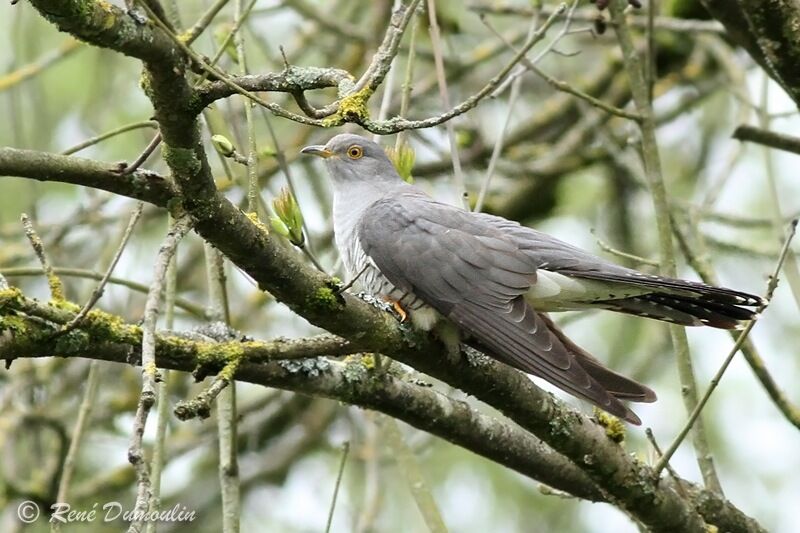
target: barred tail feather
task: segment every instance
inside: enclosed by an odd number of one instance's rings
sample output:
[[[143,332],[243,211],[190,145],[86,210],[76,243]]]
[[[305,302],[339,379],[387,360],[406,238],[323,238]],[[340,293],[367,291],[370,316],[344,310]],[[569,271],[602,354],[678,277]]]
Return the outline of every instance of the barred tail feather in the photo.
[[[688,296],[663,293],[651,293],[629,298],[597,302],[606,308],[614,311],[666,321],[687,326],[708,326],[723,329],[742,329],[742,321],[754,320],[759,315],[756,311],[715,298],[714,294],[700,294]]]
[[[646,274],[630,269],[622,269],[622,271],[573,271],[563,270],[559,273],[570,275],[574,277],[611,282],[647,288],[652,288],[654,294],[665,296],[669,295],[685,297],[690,300],[701,299],[707,302],[712,302],[734,306],[756,307],[764,304],[764,300],[759,296],[727,288],[708,285],[700,282],[671,278],[655,275]]]

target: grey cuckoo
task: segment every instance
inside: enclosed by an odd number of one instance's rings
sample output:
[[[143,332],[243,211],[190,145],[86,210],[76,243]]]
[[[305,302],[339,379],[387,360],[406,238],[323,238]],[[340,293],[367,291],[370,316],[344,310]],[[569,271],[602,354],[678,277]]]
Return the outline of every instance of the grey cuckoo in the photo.
[[[418,328],[431,329],[442,316],[454,324],[463,341],[510,366],[546,380],[560,388],[636,425],[641,420],[620,401],[653,402],[657,397],[652,390],[603,366],[601,362],[567,338],[545,313],[551,311],[599,308],[691,326],[706,325],[729,330],[756,316],[752,308],[763,304],[760,297],[729,289],[642,273],[601,259],[546,234],[496,216],[466,211],[434,200],[417,187],[402,180],[380,146],[358,135],[343,134],[334,137],[324,146],[307,146],[301,152],[323,157],[332,179],[334,195],[333,216],[335,239],[348,274],[362,285],[364,290],[395,304]]]

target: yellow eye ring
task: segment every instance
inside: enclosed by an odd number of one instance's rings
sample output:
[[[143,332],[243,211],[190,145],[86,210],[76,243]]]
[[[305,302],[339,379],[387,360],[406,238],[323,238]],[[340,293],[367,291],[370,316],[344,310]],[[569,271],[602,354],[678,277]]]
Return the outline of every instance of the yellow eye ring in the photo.
[[[357,145],[351,145],[347,150],[347,154],[349,158],[355,160],[360,159],[363,155],[363,148]]]

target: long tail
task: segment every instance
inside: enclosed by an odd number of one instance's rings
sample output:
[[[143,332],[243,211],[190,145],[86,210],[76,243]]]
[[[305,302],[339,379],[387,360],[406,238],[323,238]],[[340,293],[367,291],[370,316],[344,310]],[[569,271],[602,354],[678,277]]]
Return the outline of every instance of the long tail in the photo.
[[[597,302],[607,309],[620,312],[674,323],[687,326],[708,326],[723,329],[742,329],[742,321],[749,321],[757,318],[758,314],[755,310],[725,302],[720,301],[712,296],[705,295],[687,296],[662,293],[651,293],[629,298]]]
[[[712,286],[696,282],[642,274],[635,271],[630,271],[623,274],[604,272],[590,273],[584,272],[574,273],[575,276],[635,286],[641,288],[652,288],[652,292],[626,298],[612,299],[593,302],[593,304],[614,311],[661,320],[688,326],[709,326],[722,329],[741,329],[743,321],[755,320],[758,316],[758,308],[764,304],[764,300],[758,296],[730,289]]]

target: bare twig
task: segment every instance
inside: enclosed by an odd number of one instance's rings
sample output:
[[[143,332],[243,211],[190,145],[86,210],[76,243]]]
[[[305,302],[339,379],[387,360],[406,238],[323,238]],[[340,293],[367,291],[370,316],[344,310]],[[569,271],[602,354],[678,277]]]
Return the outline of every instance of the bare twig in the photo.
[[[364,273],[369,267],[369,265],[365,265],[361,270],[343,285],[340,286],[337,290],[338,293],[342,293],[346,291],[351,288]]]
[[[418,31],[420,17],[416,17],[412,25],[408,46],[408,55],[401,92],[400,110],[398,116],[403,117],[407,116],[408,110],[413,89],[412,85],[416,52],[416,39]],[[404,132],[399,132],[396,140],[395,149],[399,150],[403,143],[405,136]]]
[[[484,203],[489,186],[495,171],[495,168],[503,149],[505,136],[512,118],[515,105],[520,93],[522,78],[518,77],[513,81],[510,95],[508,101],[506,115],[502,126],[494,145],[485,177],[481,186],[474,209],[475,212],[481,212],[483,208]],[[539,13],[537,10],[530,23],[527,39],[530,39],[536,28],[539,22]],[[491,27],[485,19],[481,18],[482,22],[502,39],[505,39]],[[528,62],[527,58],[523,56],[523,62]]]
[[[139,202],[131,215],[118,247],[105,273],[93,291],[89,299],[72,321],[63,327],[58,335],[63,335],[74,329],[86,316],[103,294],[105,286],[108,282],[120,258],[126,247],[135,226],[142,213],[144,203]]]
[[[91,138],[87,140],[68,148],[61,152],[62,155],[71,155],[105,140],[129,131],[144,128],[157,128],[158,126],[157,122],[149,120],[127,124]]]
[[[120,174],[125,175],[130,175],[140,168],[149,158],[161,142],[162,138],[160,133],[157,133],[151,140],[139,156],[131,164],[125,164],[120,170]]]
[[[313,20],[319,26],[318,30],[334,34],[343,38],[360,42],[366,41],[365,36],[361,34],[358,28],[346,22],[345,18],[335,16],[335,13],[329,13],[321,12],[320,8],[321,4],[312,4],[304,0],[285,0],[284,4],[294,10],[306,19]]]
[[[329,533],[331,530],[332,523],[338,495],[345,467],[349,452],[350,446],[350,442],[345,442],[342,446],[342,455],[331,501],[327,518],[325,532]]]
[[[714,391],[719,384],[726,370],[746,340],[758,320],[751,320],[742,331],[717,372],[711,381],[708,388],[691,413],[686,423],[654,467],[654,471],[657,475],[665,466],[693,426]],[[796,231],[797,220],[794,220],[790,225],[780,256],[769,281],[763,304],[757,309],[760,315],[769,304],[777,287],[780,272],[788,255],[790,245]]]
[[[4,91],[17,86],[23,82],[40,74],[61,60],[66,58],[76,51],[81,49],[81,42],[73,37],[69,37],[60,45],[32,63],[27,64],[13,71],[0,76],[0,92]]]
[[[392,456],[405,476],[407,484],[428,529],[432,533],[444,533],[448,531],[421,468],[412,451],[406,442],[396,421],[392,418],[381,416],[379,420],[385,440],[391,451]]]
[[[664,465],[668,473],[675,483],[675,485],[683,497],[688,497],[687,493],[682,480],[677,474],[668,461]],[[651,444],[658,458],[663,457],[663,453],[656,440],[652,429],[648,427],[645,431],[646,437]]]
[[[747,141],[796,154],[800,154],[800,138],[747,125],[741,125],[737,127],[732,136],[735,139],[742,141]]]
[[[233,377],[238,367],[238,359],[228,363],[216,377],[213,386],[219,391],[216,400],[219,449],[219,463],[218,470],[222,500],[222,528],[224,533],[238,533],[240,525],[240,484],[237,451],[237,408],[236,385]],[[210,316],[215,320],[230,325],[230,315],[224,269],[224,259],[220,252],[207,242],[204,245],[208,283]],[[208,402],[215,397],[213,392],[207,396]],[[236,0],[238,10],[241,0]]]
[[[218,0],[212,4],[190,29],[185,32],[181,37],[188,43],[193,42],[213,21],[216,16],[225,6],[229,0]]]
[[[619,257],[630,260],[636,263],[643,264],[656,267],[660,266],[660,262],[643,257],[616,249],[599,237],[593,229],[591,232],[595,237],[595,241],[602,250]]]
[[[59,276],[72,277],[88,279],[99,281],[103,279],[104,275],[98,272],[83,269],[71,268],[53,267],[53,272]],[[176,297],[176,306],[181,309],[199,318],[205,318],[206,314],[205,309],[200,305],[190,301],[182,297]],[[37,276],[46,273],[40,268],[17,267],[13,268],[0,268],[0,273],[9,277],[20,276]],[[142,283],[117,277],[111,276],[107,283],[123,286],[137,292],[148,293],[148,286]]]
[[[71,437],[69,447],[65,457],[55,502],[69,502],[68,492],[72,479],[78,454],[91,414],[95,401],[99,376],[99,361],[92,361],[89,366],[85,388]]]
[[[42,241],[36,232],[28,215],[23,213],[21,219],[24,230],[41,265],[48,282],[52,299],[55,301],[63,301],[65,297],[62,282],[55,273],[46,255]]]
[[[558,35],[532,61],[523,56],[519,62],[525,67],[507,77],[506,83],[512,81],[512,90],[505,121],[492,152],[486,176],[483,182],[476,205],[475,211],[482,210],[488,188],[503,146],[503,140],[513,113],[513,106],[519,94],[519,82],[521,73],[527,70],[531,70],[541,77],[556,89],[583,98],[591,104],[615,115],[636,120],[641,119],[637,114],[628,112],[606,103],[565,82],[553,78],[539,69],[535,64],[545,56],[547,52],[552,50],[562,37],[568,34],[572,18],[577,2],[573,2],[565,18],[564,25]],[[518,53],[517,48],[500,33],[482,16],[481,21],[511,50]],[[495,95],[503,90],[502,84],[493,94]],[[532,26],[530,32],[534,31]]]
[[[170,370],[162,369],[157,391],[157,420],[151,460],[151,493],[149,503],[149,507],[152,512],[158,512],[161,506],[161,477],[166,460],[166,431],[169,419],[169,403],[167,393],[170,374]],[[169,330],[173,329],[174,324],[177,288],[177,249],[168,266],[166,276],[166,285],[164,301],[164,326]],[[146,525],[146,533],[156,533],[156,521],[148,521]]]
[[[246,161],[247,177],[247,213],[257,214],[259,187],[257,167],[258,161],[255,128],[251,101],[243,101],[247,135],[247,157]],[[244,39],[241,32],[237,32],[234,39],[239,62],[240,72],[245,77],[248,73],[246,50],[244,44]],[[245,14],[243,10],[242,0],[235,0],[235,25],[241,26]]]
[[[764,162],[768,193],[772,206],[770,213],[773,219],[773,231],[775,235],[782,235],[783,231],[782,220],[784,216],[781,197],[778,188],[773,155],[770,149],[765,146],[762,151]],[[793,251],[789,250],[785,261],[784,274],[790,288],[796,306],[800,309],[800,267],[796,256]],[[768,93],[769,77],[764,73],[762,85],[761,104],[758,110],[759,124],[762,129],[768,130],[770,124],[768,104],[769,104]]]
[[[451,108],[444,66],[441,35],[437,19],[435,0],[427,0],[427,9],[429,21],[429,33],[434,56],[434,62],[440,96],[445,110]],[[469,209],[469,199],[465,184],[463,171],[461,165],[453,121],[447,121],[446,128],[449,146],[449,151],[453,168],[453,182],[462,205],[465,209]]]
[[[387,117],[392,98],[392,94],[394,87],[394,80],[396,69],[391,69],[391,65],[394,61],[394,56],[390,61],[389,68],[383,88],[383,93],[382,95],[378,113],[378,120],[381,121]],[[396,11],[401,5],[401,0],[394,0],[393,11]],[[379,135],[374,133],[372,141],[379,144]],[[412,29],[412,42],[414,37],[413,28]],[[413,51],[409,53],[413,56]],[[413,47],[413,42],[411,44]]]
[[[402,0],[393,12],[383,40],[368,67],[356,83],[352,92],[357,93],[364,89],[374,91],[382,83],[390,68],[393,60],[396,55],[406,28],[409,22],[414,15],[417,6],[421,0]]]
[[[403,130],[427,128],[441,124],[474,108],[487,96],[493,92],[503,81],[531,48],[545,36],[547,31],[555,22],[559,16],[565,12],[568,7],[563,2],[542,25],[532,38],[527,41],[519,51],[499,73],[495,76],[480,90],[449,110],[437,116],[421,120],[408,120],[400,117],[396,117],[382,122],[376,122],[365,119],[362,124],[368,131],[384,134],[396,133]]]
[[[747,338],[741,348],[746,361],[776,407],[791,424],[800,430],[800,408],[794,405],[787,395],[781,389],[767,368],[752,339]],[[688,237],[678,224],[674,224],[676,238],[688,262],[704,282],[713,285],[720,285],[706,257],[703,236],[698,230],[696,225],[687,225],[687,228],[693,229],[696,240],[696,247],[689,247]],[[734,331],[729,331],[735,343],[738,337],[738,333]]]
[[[209,62],[210,65],[216,65],[219,60],[224,54],[228,46],[232,41],[251,12],[257,0],[250,0],[250,1],[241,13],[241,16],[236,18],[232,27],[226,36],[221,42],[217,51],[213,57]],[[198,79],[194,87],[197,87],[207,79],[209,72],[205,71],[199,80]]]
[[[142,441],[148,415],[157,398],[156,385],[158,378],[158,371],[156,365],[156,323],[167,269],[178,243],[191,227],[191,218],[187,215],[176,220],[160,247],[155,266],[153,280],[146,300],[142,332],[142,389],[134,420],[133,434],[128,452],[128,459],[136,471],[137,477],[137,495],[134,509],[137,517],[142,517],[147,512],[151,496],[150,470],[144,456]],[[128,528],[129,533],[139,532],[142,524],[140,520],[133,520]]]
[[[641,116],[636,113],[629,112],[606,103],[601,100],[570,84],[554,78],[537,67],[535,62],[524,57],[520,62],[526,69],[535,73],[557,90],[573,95],[586,101],[591,105],[617,116],[637,121],[641,120]],[[500,33],[482,17],[481,20],[507,47],[513,51],[517,51],[516,47],[511,43]]]
[[[239,523],[241,515],[240,506],[240,485],[238,461],[237,430],[237,415],[236,386],[235,382],[231,382],[219,396],[216,403],[219,446],[219,475],[222,497],[222,520],[224,533],[234,533],[239,531]]]
[[[645,174],[653,200],[658,231],[661,260],[661,271],[665,276],[675,277],[677,273],[676,262],[672,239],[673,233],[668,199],[662,172],[658,146],[655,134],[656,125],[654,120],[650,89],[650,81],[645,76],[647,72],[643,65],[626,22],[624,13],[625,3],[621,0],[612,0],[609,8],[624,60],[634,102],[642,120],[638,122],[641,136]],[[698,402],[696,381],[692,366],[691,356],[685,330],[681,326],[671,325],[669,328],[676,354],[684,401],[687,411],[691,412]],[[693,441],[698,465],[707,487],[720,494],[722,490],[715,468],[702,421],[698,420],[693,432]]]
[[[540,61],[545,56],[552,51],[555,52],[555,47],[562,38],[570,33],[570,29],[574,12],[578,5],[578,1],[574,0],[567,10],[564,19],[564,23],[556,36],[552,39],[548,45],[538,52],[534,58],[529,61],[534,65]],[[527,69],[521,65],[516,71],[512,72],[492,94],[492,97],[496,97],[505,90],[505,87],[518,77],[524,75]],[[522,58],[527,58],[523,54]]]
[[[721,23],[713,20],[698,20],[659,16],[655,16],[653,23],[655,29],[686,33],[704,33],[725,34],[725,29]],[[480,14],[519,16],[529,16],[533,14],[534,8],[520,5],[504,4],[498,4],[493,2],[489,4],[471,4],[467,8]],[[575,12],[574,20],[587,23],[593,23],[597,18],[597,9],[592,7]],[[627,18],[629,25],[638,28],[648,28],[648,15],[629,15]],[[554,8],[548,6],[542,6],[542,15],[549,15]],[[607,23],[613,27],[616,23],[612,20]]]
[[[358,456],[364,459],[363,498],[355,531],[357,533],[367,533],[375,530],[375,522],[378,516],[381,503],[383,499],[383,485],[381,481],[381,475],[383,471],[380,464],[382,459],[380,434],[376,419],[381,415],[374,411],[364,411],[363,416],[365,425],[364,432],[364,440],[358,451]]]

